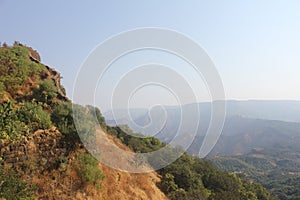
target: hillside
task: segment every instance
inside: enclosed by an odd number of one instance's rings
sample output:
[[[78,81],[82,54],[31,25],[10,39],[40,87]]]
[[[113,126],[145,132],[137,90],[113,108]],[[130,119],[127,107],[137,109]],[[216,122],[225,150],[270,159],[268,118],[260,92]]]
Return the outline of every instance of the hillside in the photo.
[[[296,199],[300,199],[300,151],[296,149],[289,147],[285,147],[278,145],[276,147],[270,148],[261,148],[253,149],[251,153],[244,155],[232,157],[222,157],[218,156],[212,157],[207,158],[212,161],[215,166],[222,170],[243,174],[249,178],[258,182],[259,182],[271,191],[272,194],[283,200]]]
[[[9,199],[34,196],[39,199],[133,199],[167,199],[156,185],[160,180],[158,174],[154,173],[133,175],[128,173],[116,171],[100,164],[93,159],[80,144],[73,129],[71,119],[67,122],[67,118],[71,118],[71,113],[64,113],[64,111],[71,112],[70,100],[65,96],[64,89],[60,84],[60,74],[53,69],[40,63],[40,57],[36,51],[18,44],[13,47],[0,48],[0,65],[1,107],[0,155],[1,171],[0,178],[3,182],[0,191],[0,196]],[[98,189],[98,181],[102,187]],[[115,196],[111,196],[113,190]],[[83,171],[88,169],[92,171]],[[90,176],[99,176],[96,178]],[[130,182],[135,184],[126,184]]]
[[[139,138],[128,135],[118,126],[107,126],[99,109],[92,106],[83,106],[74,104],[66,97],[64,88],[60,84],[60,74],[53,69],[41,63],[39,54],[35,50],[16,42],[14,46],[3,45],[0,49],[0,149],[0,197],[8,200],[17,199],[167,199],[274,199],[261,185],[249,181],[234,174],[218,170],[205,161],[191,157],[185,153],[172,164],[155,172],[144,174],[132,174],[116,170],[98,162],[84,147],[77,134],[77,130],[84,130],[83,139],[91,141],[103,141],[99,148],[105,148],[105,141],[99,138],[98,130],[99,124],[103,131],[102,136],[113,142],[118,146],[132,152],[147,152],[154,151],[166,145],[153,137]],[[73,114],[81,116],[83,126],[75,127]],[[170,156],[179,149],[170,147]],[[106,152],[103,156],[111,157],[111,161],[115,159],[110,153]],[[127,162],[123,157],[119,162]],[[162,159],[160,156],[154,159]]]
[[[239,116],[233,116],[226,119],[222,134],[220,138],[212,151],[209,155],[241,155],[246,154],[251,152],[253,148],[271,148],[279,145],[287,147],[291,146],[295,149],[299,149],[300,139],[300,123],[279,121],[275,120],[269,120],[248,118]],[[192,153],[196,151],[198,144],[202,141],[202,137],[198,136],[194,143],[188,151]]]

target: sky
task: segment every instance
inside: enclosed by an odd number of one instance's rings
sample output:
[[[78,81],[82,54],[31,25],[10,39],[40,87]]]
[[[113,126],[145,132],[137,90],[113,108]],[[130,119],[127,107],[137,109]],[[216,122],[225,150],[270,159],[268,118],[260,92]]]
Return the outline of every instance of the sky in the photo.
[[[67,0],[39,1],[28,0],[24,1],[8,0],[0,0],[0,41],[11,44],[15,41],[19,41],[38,50],[44,63],[58,70],[63,76],[62,84],[66,87],[68,96],[72,96],[73,87],[78,70],[93,49],[99,44],[108,38],[121,32],[142,27],[157,27],[169,29],[180,32],[192,39],[204,48],[215,64],[223,83],[226,98],[242,100],[253,99],[283,99],[300,100],[300,12],[300,1],[294,0],[268,0],[264,1],[256,0],[232,1],[202,1],[198,0],[190,1],[162,0],[143,1],[137,0],[123,1],[119,0],[105,1],[100,0],[74,1]],[[147,103],[147,99],[141,97],[145,95],[141,93],[135,98]],[[83,99],[82,104],[92,103]],[[102,93],[98,93],[96,98],[101,98]],[[147,104],[156,104],[155,100]],[[161,103],[167,103],[163,99]]]

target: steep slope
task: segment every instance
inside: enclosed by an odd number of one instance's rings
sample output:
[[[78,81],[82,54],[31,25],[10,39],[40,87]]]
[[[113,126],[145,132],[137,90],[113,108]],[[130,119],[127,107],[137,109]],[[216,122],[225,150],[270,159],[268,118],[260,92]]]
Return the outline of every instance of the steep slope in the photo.
[[[0,99],[2,103],[0,111],[2,121],[0,133],[1,138],[0,145],[0,169],[1,175],[13,177],[7,181],[3,176],[0,192],[0,196],[10,199],[16,199],[33,196],[39,199],[142,199],[167,199],[163,192],[156,185],[161,181],[157,173],[139,174],[132,174],[115,170],[102,164],[96,164],[98,169],[92,168],[98,173],[102,173],[105,178],[100,183],[100,187],[83,179],[93,174],[87,171],[83,178],[78,167],[90,169],[88,163],[80,163],[80,157],[91,159],[76,136],[71,130],[72,121],[68,127],[63,126],[68,118],[72,116],[70,100],[65,95],[64,89],[60,84],[60,74],[55,70],[41,63],[39,54],[31,48],[18,44],[12,47],[0,48],[0,76],[1,94]],[[25,186],[21,191],[16,187],[7,184],[11,179],[16,180],[16,184]],[[128,147],[119,142],[118,144],[129,151]],[[66,116],[62,116],[65,111],[69,112]],[[113,137],[103,133],[112,140]],[[19,124],[16,128],[13,124]],[[63,125],[59,123],[65,121]],[[17,195],[9,195],[15,193]]]
[[[159,175],[155,172],[140,174],[132,174],[125,172],[113,169],[104,165],[105,164],[100,164],[101,171],[105,174],[105,178],[103,182],[103,186],[100,191],[99,199],[122,199],[126,200],[135,199],[147,199],[160,200],[169,199],[165,195],[157,186],[161,181]],[[105,133],[105,136],[119,147],[127,151],[131,151],[127,146],[122,143],[117,139]],[[103,144],[101,144],[101,145],[103,149]]]

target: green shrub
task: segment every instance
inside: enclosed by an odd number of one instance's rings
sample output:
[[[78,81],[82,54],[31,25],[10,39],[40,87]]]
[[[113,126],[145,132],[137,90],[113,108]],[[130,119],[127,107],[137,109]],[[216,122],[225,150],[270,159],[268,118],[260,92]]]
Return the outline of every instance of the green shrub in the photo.
[[[71,134],[76,132],[75,123],[74,125],[72,110],[72,104],[65,102],[61,102],[55,106],[53,111],[51,114],[51,119],[52,121],[58,128],[63,134]]]
[[[4,96],[5,91],[5,87],[3,83],[1,81],[0,83],[0,98],[1,100]]]
[[[22,135],[26,135],[30,132],[34,131],[38,129],[46,129],[50,128],[52,123],[50,119],[50,114],[43,110],[42,106],[36,103],[26,102],[27,103],[22,103],[15,105],[9,101],[3,103],[0,107],[0,139],[19,139]]]
[[[16,176],[13,172],[10,172],[4,171],[1,167],[0,172],[0,198],[3,198],[7,200],[33,200],[34,198],[33,193],[34,195],[34,189],[30,187],[23,181]]]
[[[73,118],[73,114],[72,105],[71,103],[63,102],[59,102],[54,108],[51,114],[51,119],[54,124],[64,136],[64,141],[70,149],[71,150],[73,150],[77,148],[76,144],[80,142],[80,139],[77,133],[77,132]]]
[[[25,102],[21,108],[19,110],[19,119],[24,122],[29,126],[32,131],[34,131],[38,129],[46,129],[50,128],[52,123],[50,118],[50,114],[43,110],[42,106],[36,103],[32,102]]]
[[[52,99],[56,97],[57,95],[57,88],[55,86],[53,81],[51,80],[46,80],[40,83],[38,88],[34,88],[33,91],[33,97],[37,100],[41,102],[48,103],[50,103]]]
[[[78,156],[78,164],[76,168],[78,175],[81,180],[83,184],[93,184],[98,187],[102,186],[101,185],[102,179],[103,181],[104,176],[100,170],[98,161],[92,155],[85,153],[83,153]]]
[[[60,103],[56,105],[51,115],[51,118],[53,122],[58,128],[66,137],[66,141],[73,144],[81,141],[80,139],[86,144],[91,142],[95,142],[94,138],[95,136],[96,119],[94,119],[92,114],[88,112],[86,108],[81,106],[69,103],[64,102],[60,102]],[[76,116],[75,120],[79,121],[78,122],[75,127],[74,116]],[[78,132],[81,134],[79,139]]]
[[[168,173],[166,173],[162,178],[161,183],[163,187],[163,189],[166,193],[170,193],[176,191],[178,189],[178,185],[176,184],[174,180],[174,176],[172,174]]]
[[[0,48],[0,82],[3,86],[6,92],[8,92],[11,96],[15,95],[17,91],[21,89],[23,85],[29,82],[29,77],[37,78],[39,74],[43,71],[45,67],[41,64],[33,62],[28,58],[30,53],[28,47],[18,46],[13,46],[15,47]]]
[[[30,130],[28,126],[22,121],[18,118],[18,114],[14,108],[13,103],[9,101],[0,105],[0,139],[18,139],[23,135],[24,135],[28,134]]]

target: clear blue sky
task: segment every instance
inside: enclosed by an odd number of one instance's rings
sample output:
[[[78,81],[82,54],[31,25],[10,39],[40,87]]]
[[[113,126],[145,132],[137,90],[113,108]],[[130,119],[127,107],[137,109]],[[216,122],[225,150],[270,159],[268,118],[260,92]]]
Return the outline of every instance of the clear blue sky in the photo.
[[[142,1],[138,0],[124,1],[64,1],[60,0],[46,1],[28,0],[24,1],[8,0],[0,0],[0,42],[6,41],[11,44],[16,40],[33,47],[40,52],[43,62],[60,71],[63,77],[63,83],[70,95],[77,71],[84,60],[95,46],[110,36],[126,30],[141,27],[161,27],[176,30],[189,36],[203,46],[214,61],[222,79],[228,99],[300,99],[300,1],[294,0],[269,0],[263,1],[259,0],[231,1],[176,1],[160,0]]]

